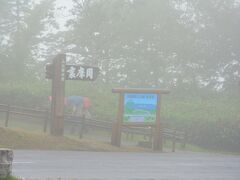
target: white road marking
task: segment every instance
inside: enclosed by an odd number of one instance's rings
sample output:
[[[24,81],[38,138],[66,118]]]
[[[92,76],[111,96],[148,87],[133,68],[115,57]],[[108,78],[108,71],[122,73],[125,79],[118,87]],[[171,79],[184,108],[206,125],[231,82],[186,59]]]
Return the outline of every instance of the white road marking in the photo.
[[[13,164],[33,164],[35,162],[25,161],[18,161],[20,162],[16,161],[18,162],[14,161]]]

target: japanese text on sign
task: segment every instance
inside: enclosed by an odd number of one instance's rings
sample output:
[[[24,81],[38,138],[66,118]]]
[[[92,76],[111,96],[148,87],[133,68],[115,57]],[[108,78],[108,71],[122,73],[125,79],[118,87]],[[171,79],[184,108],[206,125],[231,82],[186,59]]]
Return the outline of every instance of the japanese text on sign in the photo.
[[[99,69],[95,67],[82,66],[70,65],[66,65],[66,79],[71,80],[95,80],[99,71]]]

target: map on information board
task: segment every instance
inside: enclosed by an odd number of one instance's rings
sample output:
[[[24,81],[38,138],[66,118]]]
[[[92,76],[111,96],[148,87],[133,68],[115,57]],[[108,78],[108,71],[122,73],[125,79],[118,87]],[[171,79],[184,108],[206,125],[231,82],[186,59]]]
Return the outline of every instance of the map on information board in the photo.
[[[123,123],[144,123],[142,124],[155,123],[156,121],[158,95],[157,94],[147,93],[125,93],[124,96],[124,106]]]

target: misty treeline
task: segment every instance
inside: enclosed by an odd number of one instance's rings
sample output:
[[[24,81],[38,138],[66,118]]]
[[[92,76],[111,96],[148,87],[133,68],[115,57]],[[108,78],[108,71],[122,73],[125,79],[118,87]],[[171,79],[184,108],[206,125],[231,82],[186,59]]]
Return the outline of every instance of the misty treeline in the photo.
[[[1,79],[14,79],[32,77],[44,80],[44,65],[55,55],[60,52],[67,53],[71,62],[99,66],[101,70],[101,75],[98,80],[103,83],[114,84],[131,87],[156,87],[174,89],[183,91],[187,90],[200,91],[205,89],[226,91],[235,94],[239,92],[240,82],[240,4],[239,0],[118,0],[74,0],[72,9],[66,18],[65,29],[59,25],[58,15],[64,20],[64,15],[56,14],[56,10],[63,7],[53,0],[43,0],[38,2],[31,0],[0,0],[0,73]]]

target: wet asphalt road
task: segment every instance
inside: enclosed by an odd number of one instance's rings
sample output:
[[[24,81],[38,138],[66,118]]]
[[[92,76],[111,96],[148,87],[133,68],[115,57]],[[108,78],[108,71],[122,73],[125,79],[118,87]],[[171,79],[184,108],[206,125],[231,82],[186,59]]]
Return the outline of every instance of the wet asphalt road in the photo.
[[[143,153],[107,152],[82,152],[60,151],[14,151],[13,175],[20,177],[25,177],[33,179],[38,179],[55,178],[60,177],[64,179],[74,178],[79,179],[175,179],[200,179],[198,180],[211,179],[240,180],[240,156],[212,154],[184,152],[170,153]]]

